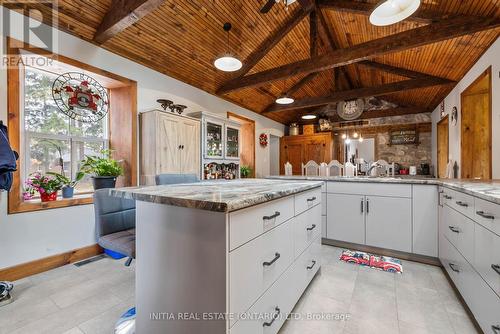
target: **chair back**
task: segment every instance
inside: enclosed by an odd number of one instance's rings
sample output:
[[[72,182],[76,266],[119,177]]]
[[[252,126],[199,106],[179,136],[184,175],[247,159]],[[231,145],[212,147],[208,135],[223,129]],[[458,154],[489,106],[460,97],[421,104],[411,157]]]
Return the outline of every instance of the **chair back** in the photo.
[[[306,165],[302,164],[302,174],[305,176],[319,176],[319,165],[314,161],[310,160],[305,164]]]
[[[328,165],[324,162],[322,162],[319,166],[319,176],[326,176],[324,177],[328,176]]]
[[[160,174],[155,176],[155,179],[156,185],[167,185],[171,184],[192,183],[199,182],[199,177],[195,174],[180,174],[170,173],[166,173],[164,174]]]
[[[109,189],[97,189],[93,195],[94,201],[95,220],[96,234],[98,239],[103,236],[117,232],[135,228],[136,219],[135,218],[135,200],[120,198],[109,195]]]
[[[333,160],[327,165],[328,169],[327,167],[328,176],[342,176],[343,174],[344,169],[344,165],[340,163],[340,162],[336,160]]]
[[[353,177],[357,175],[357,167],[353,164],[350,162],[346,162],[344,166],[344,175],[349,177]]]
[[[284,164],[285,176],[292,176],[293,174],[293,166],[288,162],[287,162]]]

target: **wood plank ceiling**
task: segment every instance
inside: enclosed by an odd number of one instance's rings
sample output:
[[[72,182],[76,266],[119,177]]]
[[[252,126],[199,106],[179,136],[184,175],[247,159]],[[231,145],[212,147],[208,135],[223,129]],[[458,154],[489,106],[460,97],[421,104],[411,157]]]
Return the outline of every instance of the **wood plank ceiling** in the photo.
[[[120,20],[125,0],[58,0],[58,25],[61,29],[113,52],[213,94],[217,94],[221,87],[235,79],[235,75],[218,71],[213,65],[214,59],[226,52],[226,35],[221,26],[227,21],[233,25],[230,36],[230,51],[244,62],[271,36],[299,15],[304,17],[249,70],[247,76],[266,71],[288,64],[307,60],[311,56],[309,11],[315,11],[317,21],[317,54],[321,56],[338,49],[349,50],[354,46],[395,34],[409,31],[429,24],[429,20],[412,19],[387,27],[375,27],[369,23],[367,13],[379,0],[319,0],[308,9],[306,0],[294,3],[286,10],[280,5],[275,5],[267,15],[258,14],[265,0],[164,0],[129,0],[127,6],[137,5],[138,11]],[[498,37],[500,30],[500,0],[422,0],[421,13],[453,18],[458,15],[480,17],[490,21],[489,25],[476,32],[404,50],[368,58],[372,61],[456,82],[460,80],[477,60]],[[275,98],[293,87],[293,95],[296,100],[333,96],[341,91],[380,86],[408,79],[405,75],[355,63],[340,67],[327,69],[314,74],[301,73],[253,87],[239,89],[218,95],[237,104],[285,124],[298,120],[302,114],[321,109],[321,106],[271,112]],[[400,112],[414,112],[418,108],[425,112],[432,111],[453,87],[453,84],[442,84],[394,92],[380,97],[403,107]],[[40,3],[25,3],[24,8],[35,8],[43,12],[51,9]],[[5,0],[5,6],[15,9],[20,7]],[[109,28],[110,22],[120,22],[116,27]],[[307,76],[307,83],[295,85]]]

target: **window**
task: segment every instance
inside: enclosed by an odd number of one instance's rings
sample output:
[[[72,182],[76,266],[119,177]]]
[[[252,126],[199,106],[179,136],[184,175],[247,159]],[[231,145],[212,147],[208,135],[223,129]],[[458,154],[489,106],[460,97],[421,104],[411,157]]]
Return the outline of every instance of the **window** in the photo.
[[[107,116],[97,123],[85,123],[73,120],[61,112],[57,107],[52,97],[52,84],[58,74],[31,67],[25,66],[24,71],[20,71],[22,76],[23,90],[21,104],[23,111],[24,130],[23,135],[24,147],[23,180],[31,173],[38,171],[42,173],[51,172],[57,172],[74,179],[79,168],[80,161],[87,155],[96,155],[103,149],[108,148],[108,121]],[[92,191],[92,186],[89,178],[87,175],[75,188],[76,193],[87,193]]]

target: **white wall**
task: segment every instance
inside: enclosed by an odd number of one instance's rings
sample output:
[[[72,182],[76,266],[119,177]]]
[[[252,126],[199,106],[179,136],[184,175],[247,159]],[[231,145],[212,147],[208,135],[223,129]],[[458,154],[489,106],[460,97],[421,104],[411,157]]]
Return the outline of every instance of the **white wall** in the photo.
[[[454,161],[460,166],[461,154],[460,150],[461,136],[460,132],[461,126],[461,93],[490,66],[492,66],[492,136],[492,159],[493,179],[500,179],[500,155],[495,153],[500,151],[500,78],[499,74],[500,68],[500,41],[498,38],[495,43],[489,48],[452,91],[445,99],[445,108],[446,114],[450,114],[449,137],[449,158]],[[437,166],[437,124],[440,119],[440,106],[432,114],[432,148],[433,166]],[[451,123],[451,111],[455,105],[458,109],[458,119],[456,125]]]
[[[250,111],[167,76],[109,52],[63,32],[57,31],[58,45],[57,53],[134,80],[138,82],[138,111],[144,111],[159,106],[155,101],[159,98],[166,98],[188,106],[187,113],[202,110],[223,114],[230,111],[255,120],[256,126],[256,175],[260,177],[269,175],[269,148],[261,148],[257,140],[261,132],[283,136],[284,126]],[[93,209],[92,205],[50,210],[23,214],[7,215],[7,194],[0,192],[0,269],[93,244],[95,243]],[[0,75],[0,119],[7,123],[7,82],[6,71],[2,68]],[[23,16],[12,12],[13,24],[19,26]],[[22,40],[21,29],[12,29],[11,37]],[[5,36],[1,36],[0,43],[5,44]]]

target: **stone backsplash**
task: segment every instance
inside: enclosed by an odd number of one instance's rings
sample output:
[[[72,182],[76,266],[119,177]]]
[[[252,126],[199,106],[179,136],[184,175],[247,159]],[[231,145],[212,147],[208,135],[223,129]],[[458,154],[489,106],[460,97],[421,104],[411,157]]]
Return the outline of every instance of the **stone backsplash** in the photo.
[[[431,132],[420,132],[419,135],[420,145],[389,145],[389,132],[386,132],[376,134],[376,143],[377,147],[376,150],[378,159],[383,159],[389,162],[394,162],[398,163],[403,167],[415,166],[419,167],[423,163],[431,164],[432,159],[431,136]]]

